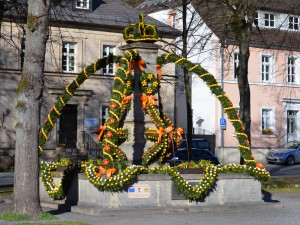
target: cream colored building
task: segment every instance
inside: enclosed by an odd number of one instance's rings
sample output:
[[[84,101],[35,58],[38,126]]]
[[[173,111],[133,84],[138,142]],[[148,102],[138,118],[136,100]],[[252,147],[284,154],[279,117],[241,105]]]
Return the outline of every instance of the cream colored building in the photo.
[[[56,5],[51,12],[51,32],[47,45],[45,65],[45,87],[43,95],[43,101],[40,118],[31,118],[35,120],[39,120],[42,125],[51,108],[65,89],[66,85],[70,82],[87,66],[93,63],[98,59],[106,56],[110,53],[117,55],[123,54],[119,47],[126,45],[122,33],[123,29],[130,24],[139,22],[139,12],[133,8],[117,0],[94,1],[73,0],[63,5]],[[93,134],[105,120],[108,110],[114,79],[115,65],[112,64],[90,76],[75,93],[64,110],[62,116],[55,126],[46,145],[45,150],[55,149],[59,146],[64,145],[70,146],[74,144],[79,151],[85,151],[86,144],[82,135],[84,131],[97,143],[97,135]],[[25,50],[25,36],[21,28],[7,19],[2,25],[1,32],[11,40],[0,39],[0,92],[0,154],[12,154],[15,144],[15,117],[16,91],[20,76]],[[174,66],[168,66],[168,70],[164,70],[164,74],[170,75],[162,80],[162,96],[164,100],[164,110],[173,121],[174,97]],[[156,23],[160,37],[168,39],[174,39],[177,32],[172,28],[149,17],[145,17],[145,23]],[[66,141],[66,137],[70,142]]]

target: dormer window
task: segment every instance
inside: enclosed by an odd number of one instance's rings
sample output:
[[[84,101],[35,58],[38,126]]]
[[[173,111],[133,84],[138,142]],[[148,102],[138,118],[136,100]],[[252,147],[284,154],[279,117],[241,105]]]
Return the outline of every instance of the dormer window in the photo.
[[[299,28],[299,18],[295,16],[289,16],[289,29],[294,30],[298,30]]]
[[[76,8],[81,9],[89,9],[89,0],[76,0]]]
[[[266,13],[265,16],[265,27],[275,27],[275,18],[274,14]]]

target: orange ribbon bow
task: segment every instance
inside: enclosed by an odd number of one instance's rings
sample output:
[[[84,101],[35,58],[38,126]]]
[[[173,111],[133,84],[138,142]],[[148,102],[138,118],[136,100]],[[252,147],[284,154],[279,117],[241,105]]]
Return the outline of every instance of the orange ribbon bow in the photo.
[[[157,130],[158,136],[159,134],[158,141],[161,141],[162,136],[164,133],[165,129],[162,127],[161,127]]]
[[[148,100],[147,96],[146,95],[142,95],[140,98],[140,99],[142,103],[142,107],[145,108],[146,108]]]
[[[100,140],[102,136],[104,131],[105,131],[106,127],[105,125],[101,125],[99,129],[98,128],[99,133],[98,136],[98,140]]]
[[[162,74],[161,65],[157,64],[156,66],[158,79],[159,78],[163,77],[162,76]]]
[[[145,62],[143,59],[141,59],[136,62],[131,62],[130,65],[129,73],[133,73],[132,72],[135,66],[138,66],[141,71],[144,72],[145,70],[144,66]]]

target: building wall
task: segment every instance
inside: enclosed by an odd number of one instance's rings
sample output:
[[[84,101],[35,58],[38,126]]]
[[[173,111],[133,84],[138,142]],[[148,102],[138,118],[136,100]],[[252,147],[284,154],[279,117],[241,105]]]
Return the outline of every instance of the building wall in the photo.
[[[40,120],[41,125],[52,107],[70,82],[82,71],[84,67],[93,63],[99,58],[103,58],[103,45],[111,45],[116,46],[115,54],[119,55],[123,53],[117,48],[125,44],[122,33],[98,31],[82,29],[62,28],[52,28],[51,35],[47,44],[47,48],[45,66],[45,86],[41,114],[40,118],[32,118]],[[0,83],[1,87],[0,106],[0,115],[6,115],[1,117],[0,130],[0,149],[14,149],[15,143],[15,114],[16,94],[15,94],[21,73],[20,54],[20,41],[22,37],[21,33],[13,24],[3,23],[2,30],[13,34],[13,39],[17,46],[8,45],[3,39],[0,39],[0,46],[2,50],[0,53]],[[87,131],[97,142],[97,134],[91,134],[101,126],[101,106],[109,106],[114,79],[112,75],[103,75],[102,71],[98,71],[82,84],[71,99],[68,104],[77,105],[78,114],[77,129],[77,148],[82,148],[82,142],[81,131]],[[71,42],[76,43],[76,69],[74,73],[62,73],[62,46],[63,42]],[[173,121],[174,117],[174,90],[173,77],[169,78],[164,78],[162,82],[162,91],[164,110]],[[57,122],[44,149],[55,149],[58,145],[58,137],[56,133],[59,129],[59,121]],[[164,69],[164,73],[174,75],[175,65],[167,65]],[[88,123],[87,119],[93,119],[93,123]]]
[[[292,85],[287,83],[287,58],[289,55],[298,56],[299,52],[282,51],[256,48],[250,48],[249,71],[249,80],[251,92],[251,143],[253,149],[262,149],[261,154],[265,154],[268,149],[278,147],[287,141],[299,138],[300,132],[298,127],[295,135],[292,137],[287,135],[287,110],[294,110],[299,112],[300,108],[300,101],[299,84],[294,84]],[[224,65],[224,90],[228,95],[234,106],[239,106],[239,92],[236,79],[234,81],[233,70],[233,63],[232,56],[230,60],[227,53]],[[274,78],[272,82],[267,83],[261,81],[261,55],[266,54],[272,55],[274,68]],[[263,134],[261,122],[262,120],[262,108],[269,108],[274,111],[273,120],[274,130],[273,134]],[[238,145],[233,127],[228,120],[227,116],[225,115],[227,122],[227,128],[224,132],[224,148],[233,148]],[[231,53],[239,50],[232,46],[231,45],[226,52]],[[216,120],[217,122],[220,115],[220,110],[216,110]],[[296,79],[300,74],[296,67]],[[220,128],[217,132],[219,141],[220,139]],[[296,120],[298,121],[299,117],[298,112]]]

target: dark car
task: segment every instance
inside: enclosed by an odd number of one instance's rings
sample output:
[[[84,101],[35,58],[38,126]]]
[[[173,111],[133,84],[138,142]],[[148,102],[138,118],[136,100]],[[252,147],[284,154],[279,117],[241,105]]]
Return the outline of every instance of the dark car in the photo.
[[[208,151],[212,151],[212,150],[211,146],[208,140],[206,139],[192,139],[192,148],[205,149],[210,150]],[[186,149],[187,147],[187,143],[186,139],[183,139],[179,144],[178,150],[179,149]]]
[[[198,162],[202,160],[207,160],[211,161],[211,163],[216,165],[219,164],[219,161],[217,157],[210,151],[206,149],[204,149],[192,148],[191,161]],[[188,161],[188,154],[187,149],[179,149],[173,153],[169,158],[168,163],[169,161],[170,166],[176,166],[184,162]]]

